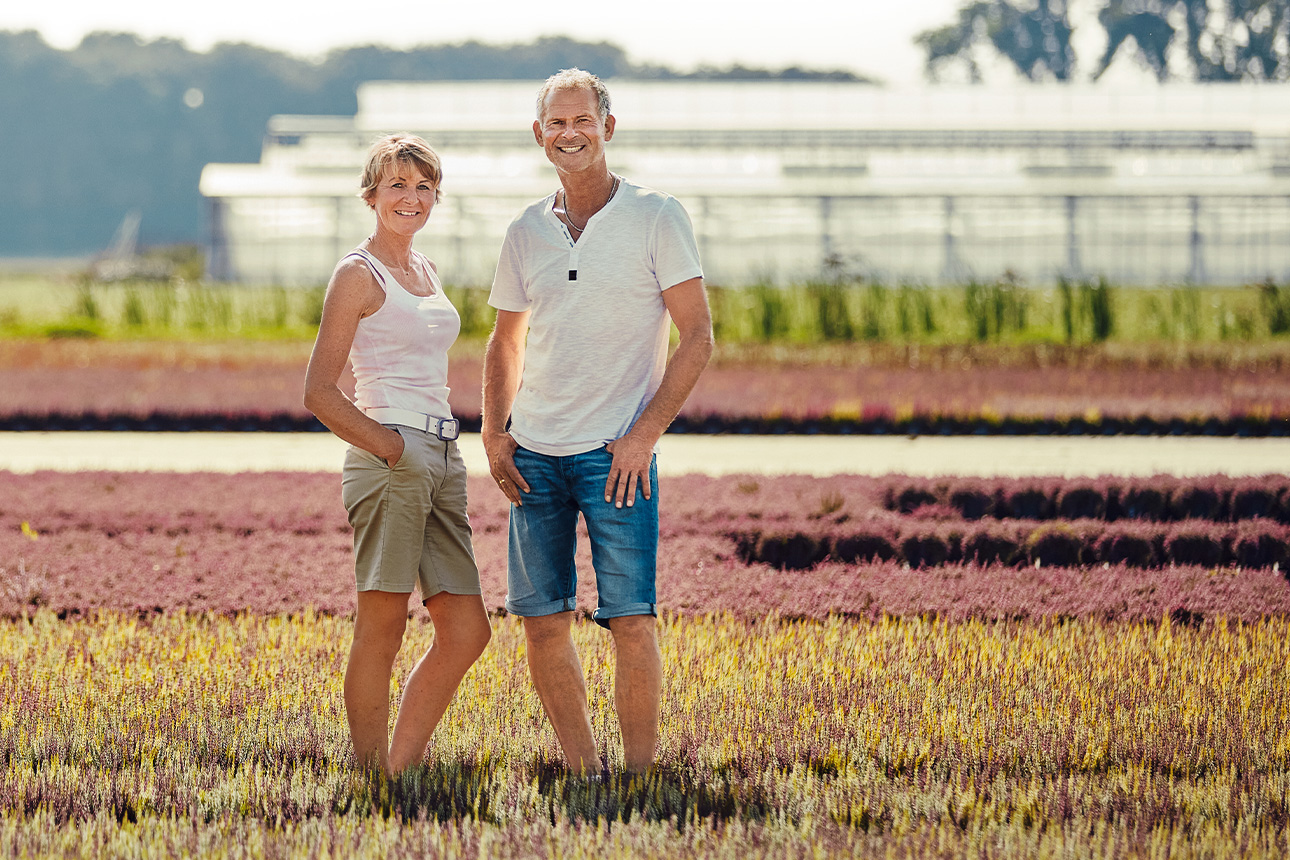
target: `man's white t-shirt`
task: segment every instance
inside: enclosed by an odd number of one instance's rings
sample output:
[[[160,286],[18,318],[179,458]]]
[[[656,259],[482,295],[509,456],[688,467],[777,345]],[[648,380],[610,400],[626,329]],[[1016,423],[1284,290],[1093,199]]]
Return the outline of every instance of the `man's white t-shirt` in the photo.
[[[616,194],[590,219],[576,244],[553,210],[554,194],[527,207],[508,228],[488,302],[502,311],[531,311],[521,384],[512,408],[510,432],[520,445],[538,453],[563,456],[591,451],[625,435],[657,391],[666,366],[670,319],[662,298],[665,289],[703,275],[690,219],[676,198],[623,180]]]

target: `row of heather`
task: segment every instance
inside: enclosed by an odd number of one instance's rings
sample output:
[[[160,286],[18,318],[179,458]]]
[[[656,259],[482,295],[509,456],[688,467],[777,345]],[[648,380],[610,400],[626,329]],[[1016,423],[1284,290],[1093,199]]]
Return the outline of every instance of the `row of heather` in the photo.
[[[663,501],[657,599],[660,609],[685,614],[725,612],[756,618],[772,614],[804,618],[938,615],[949,618],[1083,618],[1149,620],[1176,613],[1183,617],[1250,619],[1290,615],[1290,587],[1284,574],[1285,528],[1268,519],[1232,524],[1193,522],[1158,526],[1148,523],[977,521],[900,514],[882,509],[883,496],[904,479],[857,476],[664,476],[655,490]],[[340,499],[338,475],[325,473],[0,473],[0,617],[22,617],[42,610],[65,616],[117,610],[150,615],[179,608],[220,613],[354,612],[351,534]],[[468,478],[469,508],[485,606],[500,613],[506,596],[507,502],[485,475]],[[589,548],[581,539],[576,557],[580,608],[597,605]]]
[[[1166,522],[1196,520],[1225,523],[1259,520],[1289,522],[1290,477],[1278,475],[1232,478],[1226,476],[1077,479],[1039,478],[921,478],[905,476],[690,475],[662,477],[659,488],[663,535],[724,535],[744,524],[819,532],[823,525],[880,520],[1096,520],[1102,522]],[[0,532],[16,531],[24,521],[41,534],[69,531],[129,532],[176,535],[206,530],[236,534],[273,531],[304,535],[350,532],[340,497],[340,479],[333,473],[274,472],[249,474],[128,472],[46,472],[19,474],[0,471]],[[469,513],[476,530],[506,529],[507,501],[485,474],[468,477]]]
[[[1052,346],[1003,347],[855,344],[846,346],[740,347],[724,343],[690,395],[675,429],[683,432],[909,434],[1088,434],[1288,436],[1290,425],[1290,341],[1253,346],[1219,345],[1185,348],[1120,344],[1091,349]],[[0,428],[11,430],[135,429],[284,430],[320,429],[300,402],[309,342],[232,342],[210,343],[0,340]],[[460,340],[451,357],[448,381],[452,411],[471,427],[482,410],[482,348]],[[352,377],[345,372],[339,383],[352,393]]]
[[[1094,564],[1121,565],[1133,568],[1153,568],[1165,565],[1285,569],[1290,561],[1290,526],[1257,520],[1229,525],[1194,519],[1177,523],[1106,523],[1092,520],[1047,522],[1039,525],[1019,521],[951,522],[913,519],[903,524],[877,520],[862,524],[825,525],[817,531],[781,528],[735,530],[731,533],[743,561],[767,563],[781,569],[803,570],[828,560],[849,563],[896,560],[917,568],[946,564],[1075,566]]]
[[[998,519],[1053,520],[1093,519],[1106,521],[1131,520],[1162,522],[1196,519],[1230,523],[1263,517],[1290,524],[1290,478],[1274,476],[1251,478],[1210,477],[1199,480],[1157,475],[1151,478],[1049,479],[925,479],[913,478],[889,485],[884,492],[884,508],[905,514],[932,513],[938,510],[969,520]]]
[[[875,409],[852,415],[846,408],[834,414],[801,416],[698,413],[692,410],[678,417],[668,432],[692,434],[805,435],[963,435],[1110,436],[1114,435],[1245,437],[1258,438],[1290,436],[1290,416],[1248,415],[1173,417],[1000,416],[971,414],[914,413],[900,414]],[[92,431],[158,432],[323,432],[326,428],[311,415],[301,412],[275,411],[89,411],[0,413],[0,431],[21,432]],[[464,431],[477,433],[481,425],[479,412],[457,412]]]

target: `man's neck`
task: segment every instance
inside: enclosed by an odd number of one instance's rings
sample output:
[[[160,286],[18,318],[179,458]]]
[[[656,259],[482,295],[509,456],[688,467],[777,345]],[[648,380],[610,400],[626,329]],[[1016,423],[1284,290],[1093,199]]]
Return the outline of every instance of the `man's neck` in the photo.
[[[576,214],[588,217],[596,212],[606,204],[610,197],[614,186],[614,178],[607,166],[600,170],[583,171],[576,174],[562,174],[560,177],[564,193],[566,211],[570,210]]]

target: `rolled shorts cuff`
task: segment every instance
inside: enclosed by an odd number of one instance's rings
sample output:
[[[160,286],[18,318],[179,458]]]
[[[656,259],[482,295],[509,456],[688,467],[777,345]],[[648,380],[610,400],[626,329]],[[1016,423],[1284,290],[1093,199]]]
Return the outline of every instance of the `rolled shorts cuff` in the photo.
[[[642,602],[638,603],[623,604],[609,607],[599,607],[592,613],[592,618],[599,626],[609,628],[608,621],[615,618],[643,615],[647,615],[657,617],[656,604]]]
[[[541,617],[576,610],[576,597],[570,597],[542,603],[521,603],[511,601],[508,595],[504,605],[508,614],[520,617]]]

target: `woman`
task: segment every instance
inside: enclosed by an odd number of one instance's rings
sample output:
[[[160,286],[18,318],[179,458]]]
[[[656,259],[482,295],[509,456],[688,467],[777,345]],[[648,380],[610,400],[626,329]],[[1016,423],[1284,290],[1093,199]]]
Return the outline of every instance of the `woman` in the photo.
[[[432,733],[464,675],[487,645],[492,633],[483,603],[466,510],[466,470],[455,441],[458,428],[447,405],[447,352],[460,330],[460,317],[443,292],[434,264],[411,248],[414,236],[425,224],[440,195],[441,167],[438,157],[422,138],[395,134],[373,144],[363,173],[361,197],[376,214],[376,231],[338,264],[328,285],[320,327],[307,370],[304,403],[333,433],[350,443],[343,469],[342,495],[353,529],[358,608],[343,694],[358,765],[394,774],[423,759]],[[392,740],[388,736],[389,684],[407,622],[409,595],[416,587],[434,625],[434,641],[406,681]],[[336,385],[348,357],[357,382],[354,403]]]

